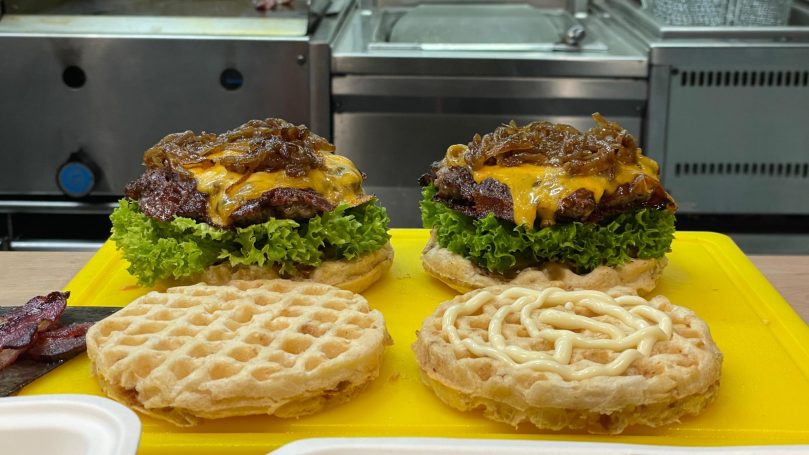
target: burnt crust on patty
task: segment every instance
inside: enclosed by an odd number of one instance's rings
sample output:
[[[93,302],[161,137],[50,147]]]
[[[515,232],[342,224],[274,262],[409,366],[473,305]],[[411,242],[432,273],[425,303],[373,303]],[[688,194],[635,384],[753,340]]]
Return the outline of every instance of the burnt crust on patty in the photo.
[[[207,212],[208,204],[207,195],[196,190],[196,180],[191,177],[176,172],[169,168],[148,169],[148,170],[138,178],[131,182],[125,187],[124,194],[129,200],[138,200],[138,205],[142,213],[151,218],[161,221],[169,221],[176,216],[191,218],[199,221],[210,222]]]

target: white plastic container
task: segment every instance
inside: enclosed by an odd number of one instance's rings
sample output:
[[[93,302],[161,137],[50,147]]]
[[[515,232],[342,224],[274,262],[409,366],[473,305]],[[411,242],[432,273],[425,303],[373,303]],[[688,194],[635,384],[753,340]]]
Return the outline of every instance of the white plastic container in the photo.
[[[42,395],[40,396],[12,397],[0,398],[0,453],[19,455],[57,454],[62,455],[134,455],[138,447],[141,431],[141,422],[134,412],[122,405],[106,398],[86,395]]]
[[[787,455],[809,454],[809,445],[777,446],[701,447],[683,447],[581,442],[505,440],[456,439],[442,438],[317,438],[296,441],[271,452],[271,455],[369,455],[374,454],[397,455],[537,455],[541,454],[556,455],[736,455],[772,454]]]

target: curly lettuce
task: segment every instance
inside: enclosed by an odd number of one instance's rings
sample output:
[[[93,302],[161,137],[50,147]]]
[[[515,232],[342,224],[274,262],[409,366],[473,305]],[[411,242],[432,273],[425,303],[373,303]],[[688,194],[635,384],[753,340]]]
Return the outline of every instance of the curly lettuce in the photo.
[[[141,213],[136,202],[123,199],[110,216],[112,223],[112,239],[129,264],[128,271],[138,278],[138,284],[149,286],[162,279],[171,278],[177,279],[199,273],[211,265],[227,262],[231,265],[253,265],[274,267],[281,276],[295,276],[301,267],[316,267],[326,260],[351,260],[380,248],[386,244],[390,237],[387,231],[390,220],[385,209],[373,201],[354,207],[340,205],[334,210],[304,221],[273,218],[263,223],[235,229],[222,229],[187,218],[177,217],[167,223],[155,220]]]
[[[614,266],[628,262],[635,258],[646,259],[659,258],[669,251],[675,230],[675,215],[667,211],[643,208],[627,213],[601,224],[575,222],[559,224],[536,230],[498,219],[492,213],[481,219],[475,219],[452,210],[442,203],[432,200],[437,190],[432,184],[423,188],[420,206],[424,228],[433,228],[436,232],[439,245],[467,258],[480,267],[494,273],[505,274],[523,267],[551,262],[566,264],[578,273],[586,273],[601,265]]]

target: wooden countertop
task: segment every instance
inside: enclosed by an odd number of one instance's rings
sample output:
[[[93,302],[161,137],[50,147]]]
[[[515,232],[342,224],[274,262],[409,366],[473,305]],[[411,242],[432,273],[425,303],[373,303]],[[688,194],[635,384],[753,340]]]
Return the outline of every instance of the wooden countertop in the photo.
[[[0,252],[0,306],[21,305],[33,296],[63,288],[91,257],[94,253],[78,252]],[[751,260],[790,304],[805,322],[809,323],[809,256],[750,256]]]

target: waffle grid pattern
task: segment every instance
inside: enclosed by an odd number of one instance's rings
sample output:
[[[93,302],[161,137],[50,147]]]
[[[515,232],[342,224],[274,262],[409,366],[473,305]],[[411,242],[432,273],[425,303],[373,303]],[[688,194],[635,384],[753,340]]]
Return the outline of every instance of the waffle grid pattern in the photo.
[[[364,298],[349,291],[314,283],[269,280],[265,281],[235,281],[226,286],[195,285],[168,289],[166,293],[149,293],[95,326],[88,335],[88,353],[101,379],[121,389],[136,393],[138,402],[146,409],[180,408],[201,416],[241,414],[240,409],[263,407],[262,413],[269,413],[290,402],[329,391],[349,388],[376,376],[382,349],[387,339],[384,321],[380,312],[370,310]]]

